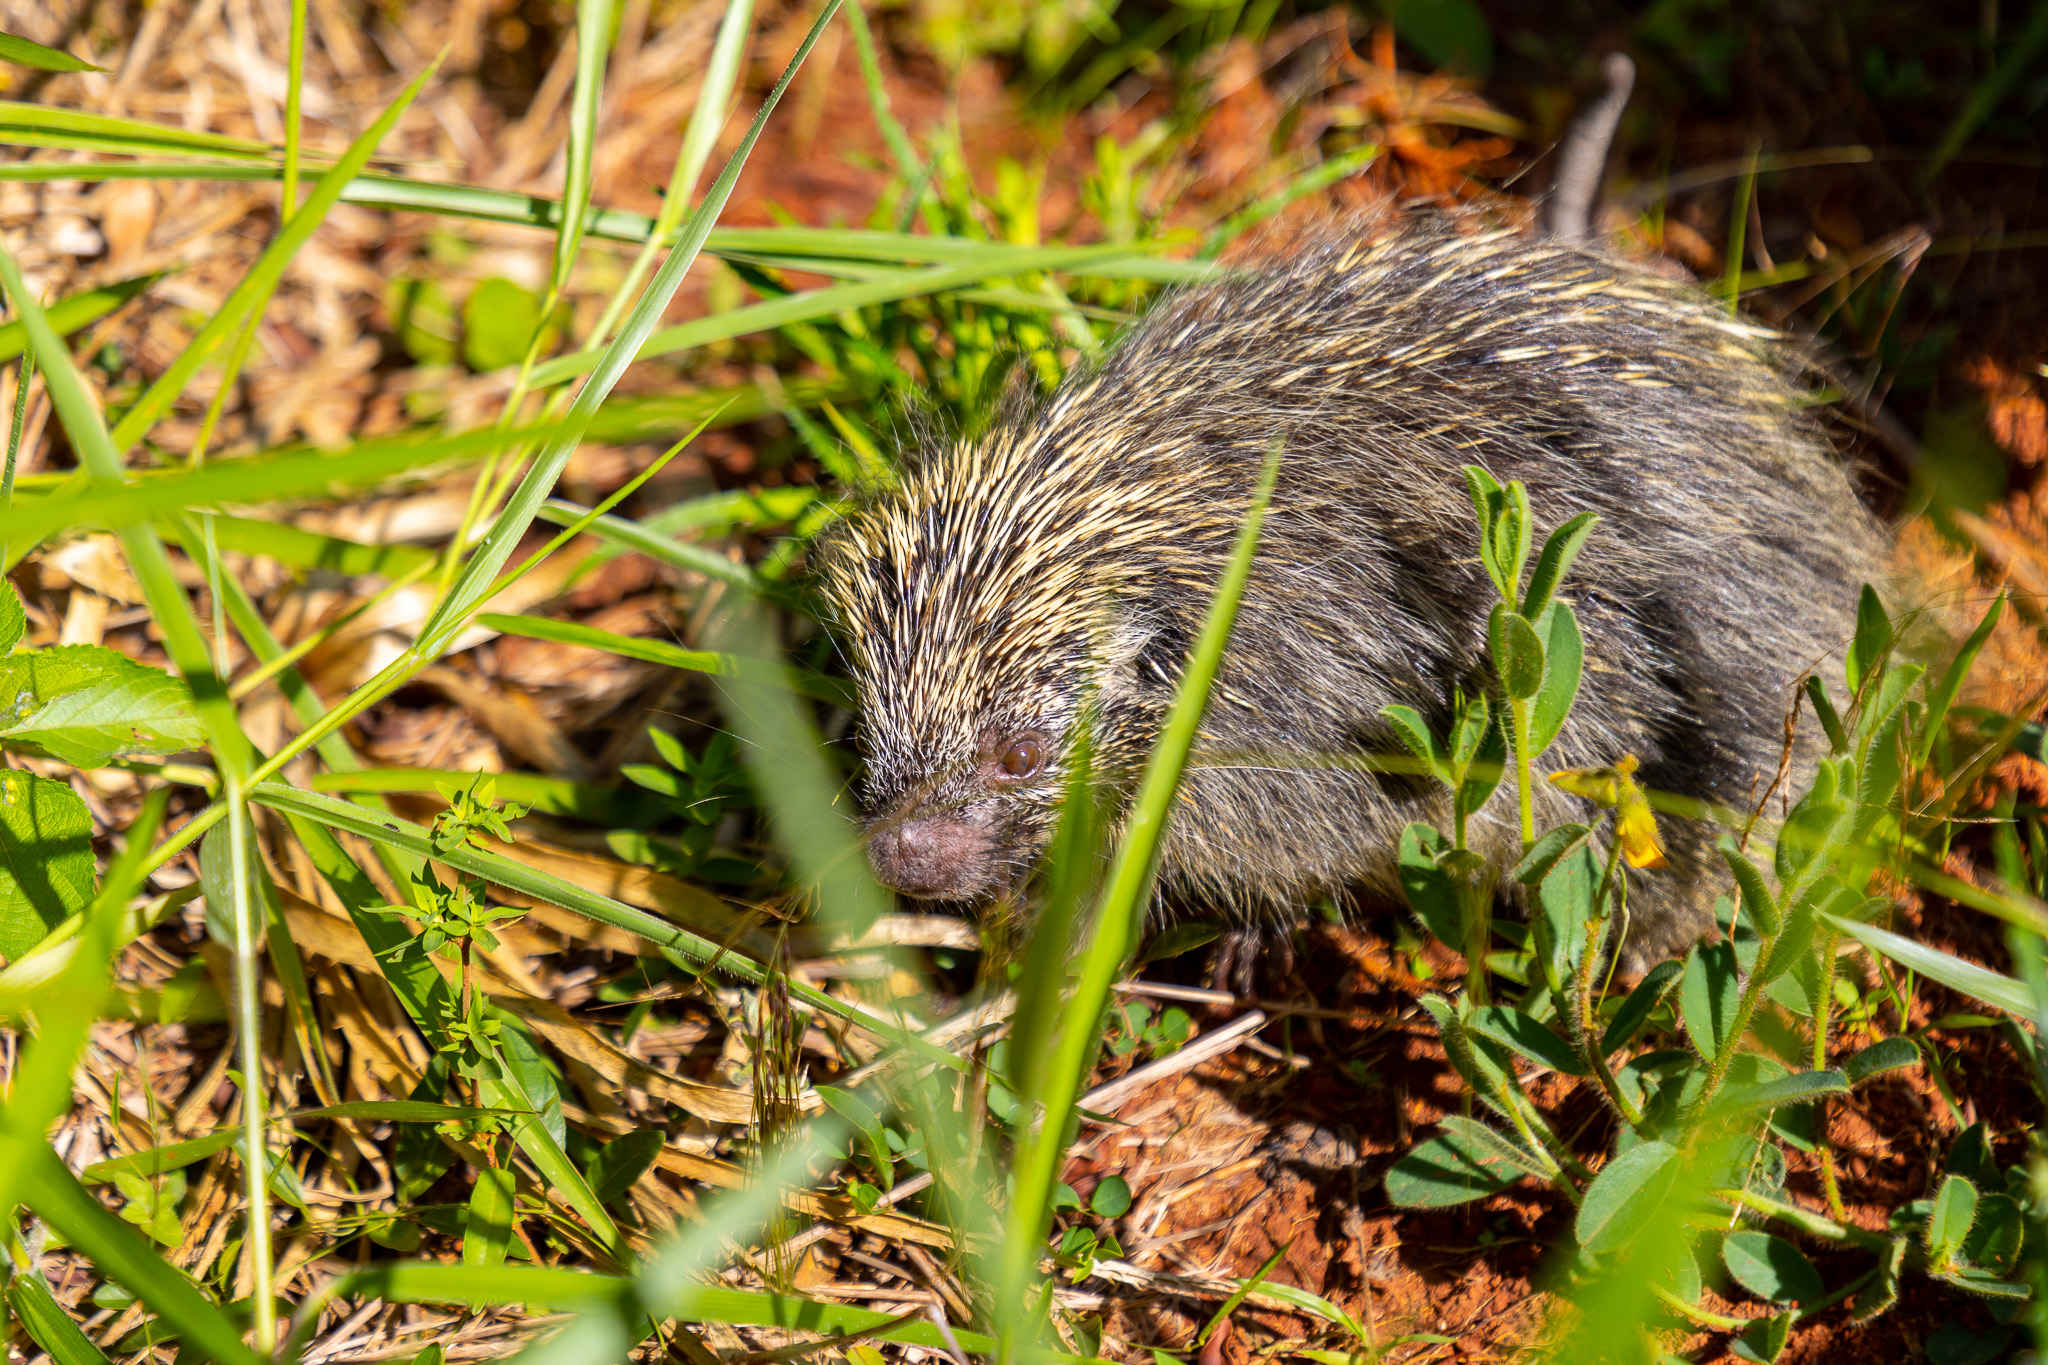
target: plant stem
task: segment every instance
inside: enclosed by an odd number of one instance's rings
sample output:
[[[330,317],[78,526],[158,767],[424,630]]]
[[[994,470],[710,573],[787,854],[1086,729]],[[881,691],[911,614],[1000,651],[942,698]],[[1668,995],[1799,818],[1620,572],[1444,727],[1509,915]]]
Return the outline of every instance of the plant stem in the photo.
[[[1535,842],[1531,761],[1529,751],[1530,704],[1527,699],[1509,698],[1508,702],[1512,727],[1522,846],[1525,853]]]
[[[1586,945],[1578,970],[1574,974],[1571,1019],[1581,1050],[1611,1107],[1634,1128],[1641,1129],[1643,1115],[1621,1089],[1599,1041],[1600,1034],[1593,1014],[1591,978],[1597,965],[1611,916],[1605,909],[1613,892],[1621,851],[1619,838],[1612,839],[1605,870],[1594,904],[1601,909],[1589,925]]]

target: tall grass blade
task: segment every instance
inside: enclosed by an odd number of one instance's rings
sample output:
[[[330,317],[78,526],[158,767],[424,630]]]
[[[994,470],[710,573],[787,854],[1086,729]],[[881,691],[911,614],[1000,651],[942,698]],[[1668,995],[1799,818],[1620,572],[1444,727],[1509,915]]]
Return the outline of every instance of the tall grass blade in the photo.
[[[1087,266],[1118,275],[1133,258],[1129,246],[1111,245],[1036,247],[989,246],[975,261],[810,290],[651,332],[636,355],[643,360],[777,327],[828,318],[850,310],[958,289],[992,278],[1036,271],[1084,271]],[[577,352],[535,367],[532,382],[542,388],[595,368],[596,357]],[[1046,299],[1039,304],[1050,309],[1057,301]]]
[[[305,203],[292,216],[217,311],[115,427],[111,437],[117,452],[131,448],[186,390],[194,376],[226,339],[258,313],[278,284],[293,257],[312,236],[351,179],[356,176],[438,68],[438,58],[422,71],[322,177]]]
[[[605,68],[610,49],[614,11],[612,0],[578,0],[576,34],[578,44],[573,92],[570,107],[562,222],[558,231],[552,270],[552,294],[566,287],[581,245],[593,184],[594,149],[603,102]]]
[[[163,1258],[152,1244],[106,1209],[79,1182],[46,1143],[34,1143],[21,1167],[28,1206],[80,1253],[89,1258],[100,1274],[130,1290],[191,1348],[219,1365],[259,1365],[260,1357],[243,1343],[241,1329]]]
[[[608,340],[620,317],[637,296],[658,252],[668,244],[690,207],[698,182],[728,115],[752,23],[753,0],[728,0],[660,209],[642,245],[592,333],[587,350],[594,350]]]
[[[1142,778],[1125,824],[1075,989],[1044,1070],[1039,1097],[1043,1110],[1036,1129],[1020,1142],[1010,1197],[1010,1214],[997,1279],[999,1302],[1012,1307],[1023,1304],[1032,1270],[1043,1251],[1068,1118],[1101,1042],[1101,1021],[1117,976],[1124,968],[1150,900],[1158,854],[1178,786],[1189,758],[1249,572],[1281,457],[1277,446],[1259,479],[1232,556],[1218,584],[1197,643],[1190,654],[1174,704]],[[1034,1330],[1018,1309],[1005,1318],[999,1359],[1008,1365],[1034,1344],[1024,1334]]]
[[[606,348],[571,409],[570,425],[589,418],[634,360],[698,254],[769,117],[842,1],[829,0],[759,111],[748,132],[699,208],[693,213],[676,247],[669,253],[647,293],[634,308],[619,336]],[[573,435],[548,441],[514,492],[477,551],[421,631],[420,640],[430,651],[455,635],[464,619],[484,600],[490,586],[558,478],[577,442]]]
[[[338,453],[308,451],[271,457],[216,461],[197,471],[176,473],[130,483],[102,478],[83,493],[20,502],[0,512],[0,535],[21,542],[68,528],[93,526],[117,529],[137,526],[195,508],[329,495],[338,489],[367,486],[394,475],[438,464],[473,458],[505,442],[506,433],[482,430],[426,440],[410,435],[368,441]],[[562,432],[567,424],[554,423],[526,429],[535,434]]]

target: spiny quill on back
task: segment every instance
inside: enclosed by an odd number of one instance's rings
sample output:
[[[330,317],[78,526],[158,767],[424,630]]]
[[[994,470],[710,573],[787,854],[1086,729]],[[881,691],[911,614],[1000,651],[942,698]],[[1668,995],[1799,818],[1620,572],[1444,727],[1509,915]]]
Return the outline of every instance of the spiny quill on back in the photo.
[[[1271,269],[1173,294],[1093,367],[981,437],[927,451],[820,546],[819,573],[862,696],[870,859],[882,880],[911,896],[960,901],[1019,887],[1050,838],[1086,708],[1098,776],[1127,791],[1153,745],[1269,451],[1284,449],[1258,554],[1162,850],[1161,880],[1172,893],[1265,917],[1350,885],[1398,901],[1397,842],[1409,821],[1449,822],[1442,790],[1360,761],[1402,752],[1381,708],[1404,702],[1446,732],[1453,693],[1489,687],[1484,622],[1496,594],[1480,563],[1462,465],[1527,484],[1540,535],[1585,509],[1602,519],[1563,587],[1586,636],[1587,671],[1571,716],[1538,771],[1598,766],[1635,753],[1644,786],[1740,808],[1768,784],[1779,763],[1792,684],[1850,638],[1856,587],[1879,570],[1884,539],[1806,408],[1791,348],[1687,286],[1578,247],[1502,234],[1461,235],[1439,221],[1373,240],[1333,239]],[[1706,929],[1724,874],[1705,827],[1670,824],[1667,868],[1633,875],[1628,960],[1639,965],[1682,947]],[[1472,845],[1502,867],[1521,853],[1512,797],[1503,792],[1471,824]],[[1539,781],[1539,823],[1577,818],[1572,798]]]

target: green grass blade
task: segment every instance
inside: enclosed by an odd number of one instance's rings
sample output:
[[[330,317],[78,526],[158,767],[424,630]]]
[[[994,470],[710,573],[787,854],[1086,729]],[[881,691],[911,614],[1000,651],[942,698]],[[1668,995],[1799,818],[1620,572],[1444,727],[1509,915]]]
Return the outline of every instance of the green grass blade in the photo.
[[[718,677],[739,678],[762,685],[776,687],[842,707],[851,707],[854,699],[850,688],[844,681],[766,661],[712,651],[688,650],[659,640],[622,636],[575,622],[484,613],[475,618],[477,624],[506,634],[605,651],[619,656]]]
[[[1052,1055],[1046,1061],[1039,1097],[1044,1110],[1036,1129],[1020,1144],[1011,1193],[1009,1221],[999,1267],[998,1302],[1021,1306],[1045,1239],[1059,1166],[1065,1154],[1065,1125],[1101,1042],[1101,1021],[1117,977],[1124,967],[1150,899],[1159,849],[1181,776],[1185,770],[1248,576],[1281,455],[1277,446],[1262,474],[1232,556],[1216,588],[1204,625],[1189,659],[1174,704],[1137,790],[1080,971],[1080,981],[1066,1010]],[[1014,1361],[1028,1345],[1021,1310],[1004,1321],[1002,1361]]]
[[[261,142],[111,116],[14,101],[0,101],[0,143],[36,146],[51,146],[148,156],[179,152],[244,160],[267,159],[274,150]]]
[[[593,184],[594,148],[602,106],[605,68],[610,49],[614,8],[612,0],[577,0],[577,45],[576,72],[570,106],[562,221],[557,238],[552,270],[553,290],[565,289],[580,247]]]
[[[271,558],[289,567],[305,571],[321,571],[347,576],[398,577],[435,558],[431,551],[403,543],[369,544],[309,531],[284,522],[214,513],[212,519],[216,544],[221,549]],[[175,527],[165,527],[166,538],[181,545],[182,531]]]
[[[305,203],[287,222],[214,315],[173,362],[123,417],[112,433],[115,450],[124,451],[133,446],[184,392],[197,372],[235,331],[249,321],[270,297],[297,251],[310,239],[351,179],[359,172],[438,68],[438,59],[422,71],[322,177]]]
[[[241,1329],[161,1256],[155,1247],[96,1201],[46,1144],[36,1142],[21,1165],[28,1206],[90,1261],[100,1273],[129,1289],[170,1327],[176,1329],[185,1344],[222,1365],[259,1365],[259,1357],[243,1343]]]
[[[1932,947],[1872,925],[1825,914],[1821,917],[1833,928],[1863,944],[1866,948],[1926,977],[2025,1020],[2033,1017],[2033,1000],[2029,988],[2019,980],[1979,966]]]
[[[755,985],[767,981],[769,973],[753,960],[651,914],[487,851],[467,847],[449,851],[432,849],[425,828],[330,797],[266,781],[250,788],[250,800],[323,826],[397,848],[421,859],[431,858],[513,890],[519,891],[629,932],[700,967],[716,962],[720,969]],[[958,1071],[966,1068],[961,1059],[909,1033],[889,1021],[795,981],[788,982],[790,996],[910,1049],[922,1058]]]
[[[781,326],[827,318],[849,310],[957,289],[993,278],[1035,271],[1071,271],[1091,266],[1106,270],[1108,263],[1132,260],[1129,246],[1097,245],[1046,247],[987,247],[979,260],[963,265],[949,265],[872,280],[823,287],[650,332],[637,357],[650,358]],[[536,367],[532,376],[536,387],[558,383],[593,368],[594,357],[572,353]],[[1055,307],[1053,300],[1042,300],[1043,307]]]
[[[40,1269],[32,1265],[17,1269],[7,1282],[6,1303],[30,1338],[48,1354],[54,1365],[107,1365],[107,1359],[55,1300]]]
[[[0,61],[53,72],[101,71],[105,69],[67,53],[12,34],[0,33]]]
[[[849,25],[853,35],[863,83],[869,98],[872,114],[896,163],[897,173],[903,177],[907,192],[915,193],[917,184],[926,178],[922,162],[901,123],[893,114],[885,80],[881,71],[875,42],[862,5],[857,1],[847,9]]]
[[[2048,51],[2048,5],[2036,4],[2020,37],[1997,68],[1977,82],[1920,175],[1921,186],[1930,184],[1960,151],[2020,78],[2028,74],[2044,51]]]
[[[507,1265],[486,1270],[424,1261],[400,1261],[374,1266],[345,1276],[336,1287],[338,1296],[399,1302],[463,1305],[475,1302],[520,1302],[553,1312],[605,1312],[638,1298],[634,1279],[523,1265]],[[836,1335],[867,1332],[896,1320],[897,1315],[794,1296],[686,1282],[663,1306],[678,1319]],[[939,1353],[949,1349],[935,1325],[919,1322],[873,1334],[873,1340],[919,1345]],[[988,1353],[995,1343],[989,1338],[957,1327],[954,1335],[962,1349],[977,1355]],[[1047,1351],[1043,1359],[1084,1365],[1094,1358]],[[720,1223],[738,1224],[729,1214]]]
[[[99,320],[164,277],[167,272],[159,271],[73,294],[47,307],[46,315],[53,330],[60,336],[68,336]],[[0,361],[10,360],[23,353],[27,338],[26,328],[18,321],[0,326]]]
[[[336,489],[366,486],[400,473],[442,463],[474,458],[507,441],[507,433],[480,430],[423,441],[413,434],[367,442],[338,453],[311,451],[268,458],[211,462],[200,470],[166,475],[130,484],[103,480],[75,496],[21,502],[0,512],[0,535],[18,542],[75,526],[132,527],[195,508],[327,495]],[[562,423],[528,429],[531,433],[563,431]]]
[[[669,189],[650,241],[661,244],[683,219],[727,117],[737,87],[753,16],[753,0],[729,0],[684,136]]]
[[[796,881],[813,891],[813,917],[850,938],[859,936],[890,908],[888,899],[871,878],[859,836],[836,798],[842,783],[826,764],[814,725],[787,689],[762,682],[780,671],[774,640],[758,608],[737,612],[721,632],[748,664],[716,680],[723,713],[740,745],[780,847],[787,854]]]
[[[307,17],[307,0],[291,0],[286,70],[287,86],[285,105],[285,151],[280,195],[281,216],[286,219],[296,211],[301,152],[301,115]]]
[[[700,177],[726,121],[751,28],[753,12],[752,0],[728,1],[660,209],[642,245],[591,334],[586,350],[593,350],[608,341],[621,316],[638,294],[658,252],[670,241],[691,204]]]
[[[591,416],[640,352],[730,196],[736,181],[766,122],[842,0],[829,0],[756,116],[748,132],[699,208],[692,214],[676,247],[672,250],[617,337],[595,361],[595,368],[571,408],[570,423]],[[467,617],[484,600],[498,574],[558,478],[577,442],[574,435],[554,438],[544,446],[470,561],[421,631],[420,639],[431,651],[453,636]]]
[[[497,773],[492,776],[498,798],[547,814],[566,817],[612,828],[644,828],[665,816],[661,809],[637,798],[629,789],[575,782],[528,773]],[[465,786],[475,778],[474,772],[436,769],[363,769],[315,775],[312,790],[338,795],[398,793],[437,794],[443,786]]]

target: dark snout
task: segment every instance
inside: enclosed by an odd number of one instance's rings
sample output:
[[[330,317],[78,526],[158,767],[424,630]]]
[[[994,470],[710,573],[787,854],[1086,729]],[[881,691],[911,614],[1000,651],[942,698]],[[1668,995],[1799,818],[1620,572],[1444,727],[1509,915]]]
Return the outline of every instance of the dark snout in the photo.
[[[870,862],[879,881],[905,894],[922,898],[945,900],[968,898],[987,888],[992,880],[994,844],[990,831],[976,822],[951,815],[934,815],[882,823],[871,832],[867,845]]]

